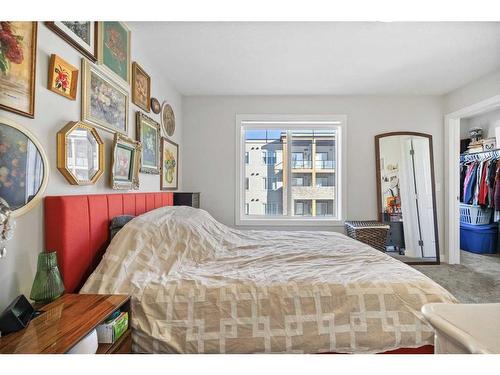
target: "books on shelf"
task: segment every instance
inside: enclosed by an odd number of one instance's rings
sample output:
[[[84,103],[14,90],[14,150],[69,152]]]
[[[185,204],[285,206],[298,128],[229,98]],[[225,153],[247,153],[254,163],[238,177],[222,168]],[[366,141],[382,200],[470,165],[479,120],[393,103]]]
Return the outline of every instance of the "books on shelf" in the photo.
[[[128,328],[128,312],[121,312],[116,312],[107,320],[104,323],[97,326],[97,332],[98,342],[101,344],[112,344],[116,342],[123,334]]]

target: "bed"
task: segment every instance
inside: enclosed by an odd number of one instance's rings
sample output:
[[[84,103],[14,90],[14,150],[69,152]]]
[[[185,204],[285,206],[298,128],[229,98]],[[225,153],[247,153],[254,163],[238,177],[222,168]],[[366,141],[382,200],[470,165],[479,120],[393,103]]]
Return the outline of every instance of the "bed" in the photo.
[[[241,231],[220,224],[205,211],[188,207],[172,207],[168,203],[134,218],[115,236],[98,265],[84,284],[81,293],[119,293],[132,295],[133,348],[135,352],[163,353],[377,353],[398,350],[421,351],[433,344],[433,332],[420,313],[421,305],[432,302],[457,303],[452,295],[420,272],[374,249],[338,233],[326,232]],[[65,284],[69,269],[62,267]],[[56,250],[61,253],[74,251],[66,248]]]

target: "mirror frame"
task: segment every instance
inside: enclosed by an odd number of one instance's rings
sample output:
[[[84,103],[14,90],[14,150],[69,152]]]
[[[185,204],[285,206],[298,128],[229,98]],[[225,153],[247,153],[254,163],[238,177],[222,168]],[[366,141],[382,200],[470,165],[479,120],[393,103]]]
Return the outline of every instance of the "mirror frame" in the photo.
[[[36,206],[41,200],[46,189],[48,182],[48,178],[50,174],[50,168],[47,156],[41,144],[35,136],[35,135],[23,126],[9,119],[4,117],[0,117],[0,123],[4,124],[13,128],[21,132],[35,145],[41,156],[44,168],[43,173],[43,178],[40,186],[35,196],[28,202],[23,206],[17,209],[12,211],[12,217],[18,217],[26,213]]]
[[[385,137],[405,135],[416,136],[427,138],[429,142],[431,176],[433,209],[433,213],[436,249],[436,261],[403,262],[412,265],[433,265],[440,264],[440,256],[439,237],[437,215],[435,185],[435,175],[433,149],[433,138],[431,134],[407,131],[400,131],[398,132],[391,132],[379,134],[375,136],[375,151],[376,173],[377,203],[377,209],[378,221],[382,222],[382,210],[381,187],[380,153],[380,139]]]
[[[104,172],[105,158],[105,151],[104,144],[95,127],[84,123],[80,121],[70,122],[57,133],[57,168],[71,185],[87,185],[94,184],[97,182]],[[90,180],[79,180],[67,167],[67,135],[76,128],[82,128],[88,130],[92,135],[96,141],[98,146],[98,151],[99,167],[97,171]]]

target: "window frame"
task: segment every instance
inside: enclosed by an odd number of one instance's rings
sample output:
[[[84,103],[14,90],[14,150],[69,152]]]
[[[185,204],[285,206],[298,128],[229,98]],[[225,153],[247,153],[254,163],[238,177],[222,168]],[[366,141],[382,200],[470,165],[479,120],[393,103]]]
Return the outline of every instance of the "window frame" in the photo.
[[[237,114],[235,123],[236,127],[236,151],[235,216],[235,225],[240,226],[330,226],[340,227],[344,225],[346,209],[347,170],[346,165],[347,115],[269,115],[247,114]],[[320,129],[330,129],[336,126],[337,136],[335,145],[336,159],[336,168],[337,182],[335,190],[335,199],[337,207],[337,218],[313,216],[309,217],[293,216],[283,216],[273,217],[269,215],[245,215],[245,173],[246,169],[245,158],[245,144],[244,129],[248,128],[255,129],[272,129],[305,130],[309,128]],[[292,160],[291,147],[287,155],[283,155],[283,160],[287,159],[287,165],[291,166]],[[287,186],[292,187],[292,173],[287,173]],[[291,193],[287,199],[291,200]],[[291,202],[287,205],[291,208]]]

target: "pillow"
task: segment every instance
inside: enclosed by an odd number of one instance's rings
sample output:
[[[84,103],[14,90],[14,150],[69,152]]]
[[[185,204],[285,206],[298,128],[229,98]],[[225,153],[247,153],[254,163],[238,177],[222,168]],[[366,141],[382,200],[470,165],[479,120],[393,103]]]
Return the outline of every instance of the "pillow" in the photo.
[[[121,215],[113,218],[110,223],[109,227],[110,235],[110,239],[111,241],[114,237],[122,228],[124,226],[136,216],[130,215]]]

